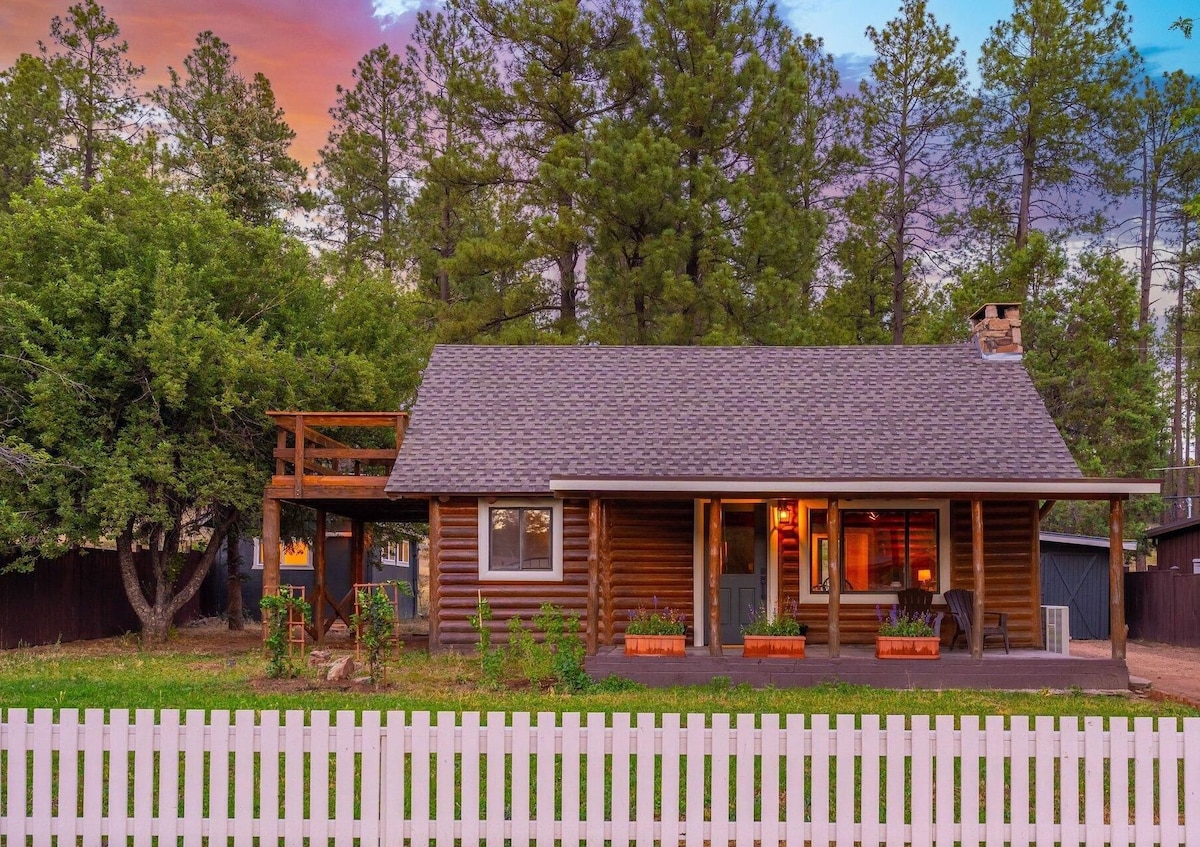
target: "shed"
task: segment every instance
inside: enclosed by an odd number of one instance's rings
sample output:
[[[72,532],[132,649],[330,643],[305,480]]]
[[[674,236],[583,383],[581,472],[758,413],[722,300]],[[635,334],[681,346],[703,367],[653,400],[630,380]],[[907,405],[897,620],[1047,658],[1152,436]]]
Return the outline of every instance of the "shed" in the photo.
[[[1040,550],[1042,605],[1069,607],[1070,637],[1077,640],[1104,639],[1109,637],[1109,538],[1045,532],[1040,532]],[[1137,548],[1133,540],[1125,540],[1122,545],[1124,550],[1132,552]]]

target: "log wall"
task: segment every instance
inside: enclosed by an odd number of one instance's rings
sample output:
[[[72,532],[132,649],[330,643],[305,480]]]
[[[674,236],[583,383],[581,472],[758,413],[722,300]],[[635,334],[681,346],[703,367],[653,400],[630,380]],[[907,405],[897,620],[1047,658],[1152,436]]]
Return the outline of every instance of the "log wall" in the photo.
[[[552,603],[579,617],[581,632],[585,631],[588,566],[588,504],[586,500],[564,500],[563,580],[559,582],[480,581],[478,575],[479,547],[477,498],[453,498],[440,506],[441,520],[440,561],[430,579],[436,579],[436,606],[430,613],[439,617],[440,647],[475,647],[478,637],[467,620],[475,611],[480,594],[488,599],[493,615],[490,626],[494,644],[506,642],[508,620],[518,615],[528,627],[543,603]]]
[[[683,612],[688,623],[688,644],[692,638],[697,618],[693,602],[693,542],[694,522],[693,501],[614,501],[609,504],[610,525],[614,635],[622,637],[631,612],[640,605],[650,607],[655,597],[660,607],[668,607]]]

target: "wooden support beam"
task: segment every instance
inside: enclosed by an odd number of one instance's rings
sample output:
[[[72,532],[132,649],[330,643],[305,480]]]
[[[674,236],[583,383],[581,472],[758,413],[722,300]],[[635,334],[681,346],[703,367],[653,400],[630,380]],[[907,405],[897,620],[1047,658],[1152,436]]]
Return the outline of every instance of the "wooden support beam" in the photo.
[[[1056,500],[1046,500],[1041,506],[1038,513],[1039,522],[1045,519],[1048,514],[1057,502]]]
[[[324,509],[317,509],[315,519],[314,544],[314,578],[315,586],[312,607],[314,637],[318,645],[323,643],[326,630],[325,621],[326,593],[326,542],[327,514]]]
[[[305,444],[306,440],[303,434],[305,430],[303,414],[296,414],[296,431],[294,437],[295,445],[294,466],[293,471],[295,475],[294,486],[294,496],[302,497],[304,492],[303,487],[304,471],[306,463],[305,454]]]
[[[1123,528],[1123,500],[1113,497],[1110,501],[1109,542],[1110,616],[1110,637],[1113,660],[1126,660],[1126,631],[1124,589]]]
[[[827,510],[828,561],[829,596],[828,613],[828,646],[830,658],[840,657],[840,599],[842,584],[840,508],[837,499],[830,499]]]
[[[708,560],[708,639],[709,655],[719,656],[723,653],[720,627],[720,580],[724,565],[723,524],[723,513],[721,500],[715,499],[710,502],[708,526],[709,531]]]
[[[613,588],[613,563],[611,537],[612,503],[602,500],[600,504],[600,532],[598,569],[599,573],[598,600],[598,632],[600,643],[610,646],[615,643],[615,618]]]
[[[361,519],[351,519],[351,549],[350,553],[351,585],[366,583],[365,568],[365,543],[366,537],[364,523]]]
[[[1041,574],[1040,551],[1040,520],[1042,512],[1038,507],[1035,500],[1030,505],[1031,517],[1030,544],[1030,573],[1029,586],[1032,628],[1034,647],[1040,649],[1044,649],[1044,640],[1041,623],[1042,618],[1041,607]],[[1054,501],[1047,501],[1052,505]]]
[[[972,628],[970,646],[973,659],[981,659],[983,654],[983,633],[985,592],[984,571],[984,530],[982,508],[982,500],[976,497],[971,500],[972,534],[972,559],[974,602],[972,614],[974,624]]]
[[[262,528],[260,546],[260,554],[263,565],[263,596],[267,597],[278,593],[280,582],[280,514],[281,504],[278,499],[266,495],[263,502],[262,513]],[[264,616],[262,631],[264,643],[268,635],[267,623]]]
[[[595,655],[598,649],[599,639],[600,583],[600,541],[601,499],[594,496],[589,499],[588,526],[588,568],[586,626],[586,650],[588,655]]]
[[[436,498],[431,498],[429,509],[429,625],[428,645],[431,653],[440,649],[440,614],[441,616],[439,589],[442,528],[441,502]]]

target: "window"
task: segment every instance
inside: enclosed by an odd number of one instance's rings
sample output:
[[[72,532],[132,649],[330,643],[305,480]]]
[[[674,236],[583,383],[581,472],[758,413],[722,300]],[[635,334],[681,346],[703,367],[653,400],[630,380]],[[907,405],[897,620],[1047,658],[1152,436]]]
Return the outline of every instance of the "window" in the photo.
[[[920,588],[937,593],[940,589],[940,565],[939,546],[941,509],[846,509],[840,511],[843,582],[842,592],[892,593],[908,588]],[[828,519],[826,510],[815,509],[810,512],[809,523],[812,591],[828,592]]]
[[[303,541],[296,541],[286,544],[280,542],[280,569],[313,569],[312,551],[309,545]],[[254,538],[253,561],[252,569],[263,569],[260,539]]]
[[[411,542],[407,540],[397,542],[390,542],[385,544],[381,553],[381,564],[384,565],[406,567],[410,563],[411,547]]]
[[[529,501],[494,501],[481,500],[479,522],[480,555],[479,574],[482,580],[558,581],[562,579],[562,501],[545,500]]]

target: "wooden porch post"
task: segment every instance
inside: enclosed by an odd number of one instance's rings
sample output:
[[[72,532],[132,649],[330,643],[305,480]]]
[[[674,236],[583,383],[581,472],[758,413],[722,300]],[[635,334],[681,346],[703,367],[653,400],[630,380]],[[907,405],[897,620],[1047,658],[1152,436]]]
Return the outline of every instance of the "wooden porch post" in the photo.
[[[722,656],[722,645],[720,629],[720,608],[719,604],[720,580],[724,562],[723,551],[723,532],[722,509],[720,500],[714,499],[710,502],[709,523],[708,590],[708,643],[710,656]]]
[[[600,499],[594,496],[589,499],[588,526],[588,575],[587,598],[586,650],[588,655],[595,655],[598,649],[599,639],[599,619],[600,569],[599,565],[600,531]]]
[[[351,519],[351,585],[365,582],[365,539],[364,522],[360,519]],[[352,588],[351,600],[353,603],[354,599]]]
[[[827,510],[828,556],[829,599],[828,610],[828,649],[831,658],[838,658],[840,654],[840,598],[842,582],[842,574],[840,542],[840,512],[838,499],[830,499]]]
[[[1040,552],[1040,525],[1041,515],[1038,503],[1035,499],[1030,504],[1031,517],[1030,558],[1031,575],[1030,580],[1030,589],[1031,619],[1033,623],[1033,633],[1034,647],[1040,649],[1044,648],[1042,628],[1040,624],[1041,618],[1041,575]]]
[[[1110,637],[1113,660],[1122,660],[1126,659],[1126,632],[1124,588],[1123,535],[1123,501],[1117,498],[1111,498],[1110,503],[1109,537],[1110,619]]]
[[[442,527],[441,504],[437,498],[430,498],[429,540],[429,632],[428,641],[430,652],[440,649],[440,613],[439,580]]]
[[[598,597],[599,637],[601,643],[610,646],[614,644],[615,638],[614,603],[612,586],[613,582],[613,567],[610,526],[611,518],[611,503],[601,501],[599,507],[599,549],[598,553],[599,585]]]
[[[970,649],[973,658],[980,659],[983,654],[983,631],[985,590],[984,575],[984,548],[982,502],[980,498],[976,497],[971,499],[972,537],[972,556],[974,603],[972,613],[974,624],[972,628]]]
[[[260,553],[263,566],[263,595],[268,596],[277,593],[280,585],[280,500],[266,495],[263,504],[263,520]]]
[[[315,520],[314,547],[314,574],[315,588],[312,603],[314,638],[318,645],[323,643],[325,633],[326,577],[326,539],[327,515],[325,509],[317,509]]]

